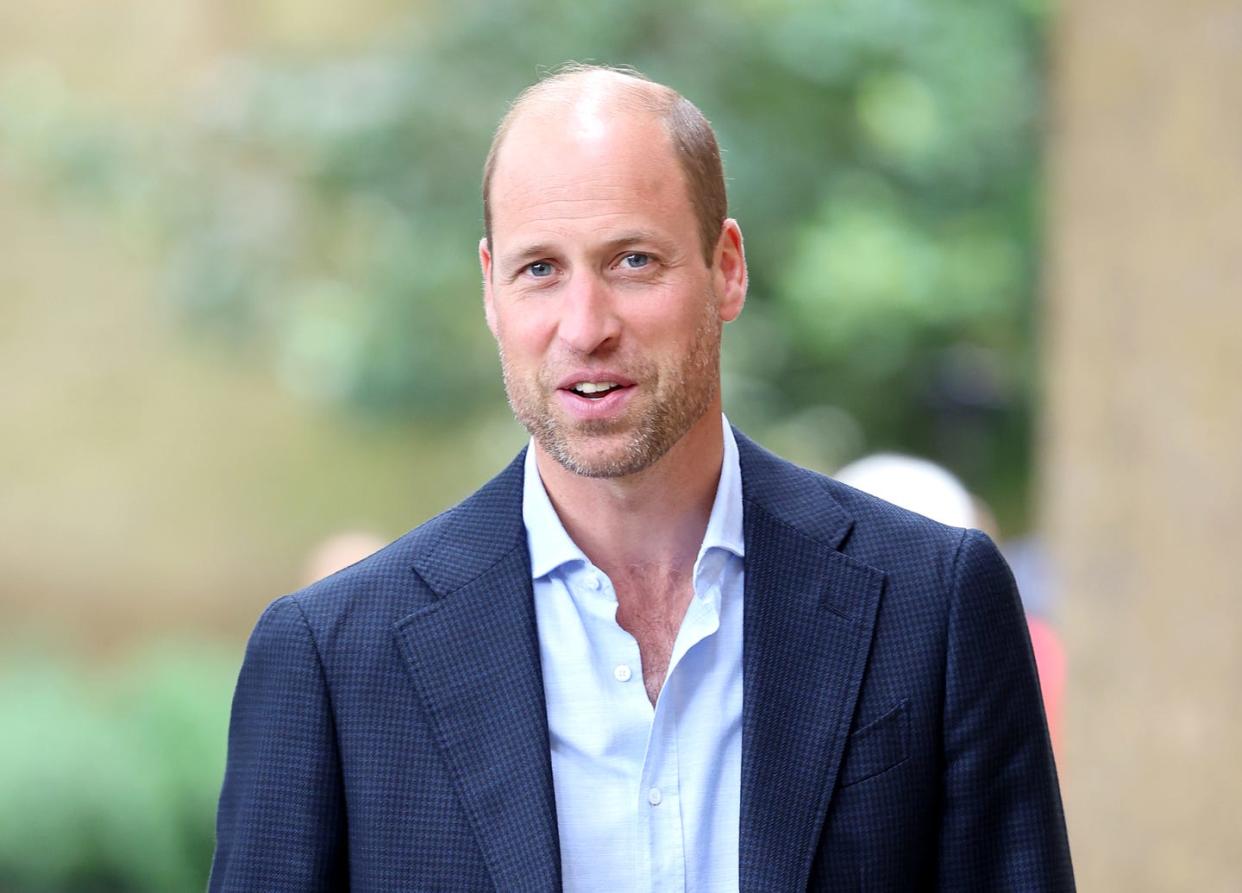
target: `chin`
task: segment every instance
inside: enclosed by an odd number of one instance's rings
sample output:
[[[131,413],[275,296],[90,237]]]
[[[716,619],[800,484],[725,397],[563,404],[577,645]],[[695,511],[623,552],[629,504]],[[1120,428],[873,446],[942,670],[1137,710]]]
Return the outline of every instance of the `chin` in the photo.
[[[631,431],[628,437],[623,435],[566,435],[562,430],[560,436],[540,440],[541,447],[564,468],[580,476],[595,478],[618,478],[628,476],[644,470],[658,460],[659,456],[652,456],[643,441],[634,437]]]

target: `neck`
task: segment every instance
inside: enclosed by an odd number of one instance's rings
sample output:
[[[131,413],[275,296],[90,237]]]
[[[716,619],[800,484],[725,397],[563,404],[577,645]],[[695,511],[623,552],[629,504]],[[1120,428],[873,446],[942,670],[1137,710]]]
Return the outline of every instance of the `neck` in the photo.
[[[707,412],[658,462],[635,474],[617,478],[587,478],[569,471],[536,446],[536,459],[541,479],[568,534],[591,561],[613,579],[643,569],[688,577],[705,533],[722,468],[723,444],[719,406]]]

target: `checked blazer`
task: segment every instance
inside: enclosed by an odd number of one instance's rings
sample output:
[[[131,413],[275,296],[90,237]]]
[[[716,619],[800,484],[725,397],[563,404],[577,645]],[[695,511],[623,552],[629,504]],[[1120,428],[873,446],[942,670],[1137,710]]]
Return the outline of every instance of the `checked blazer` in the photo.
[[[743,737],[739,885],[745,891],[843,890],[1061,891],[1074,889],[1061,803],[1024,616],[1011,575],[995,547],[982,533],[945,527],[779,459],[737,433],[744,507]],[[471,497],[358,564],[268,606],[250,639],[234,699],[210,891],[549,891],[560,886],[560,857],[529,561],[521,510],[522,456]]]

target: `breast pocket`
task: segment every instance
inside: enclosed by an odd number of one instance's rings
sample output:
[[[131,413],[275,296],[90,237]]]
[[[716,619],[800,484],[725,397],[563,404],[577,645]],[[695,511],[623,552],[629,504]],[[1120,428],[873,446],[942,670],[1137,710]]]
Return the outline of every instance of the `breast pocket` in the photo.
[[[849,738],[840,775],[840,786],[845,787],[868,779],[894,768],[905,760],[908,754],[908,701],[902,701],[883,715],[852,733]]]

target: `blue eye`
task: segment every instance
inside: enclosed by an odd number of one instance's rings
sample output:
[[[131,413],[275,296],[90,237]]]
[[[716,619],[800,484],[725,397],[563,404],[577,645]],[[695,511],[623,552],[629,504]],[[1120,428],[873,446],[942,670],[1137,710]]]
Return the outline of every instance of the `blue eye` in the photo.
[[[532,277],[537,278],[546,278],[552,274],[553,270],[552,266],[549,262],[543,261],[536,261],[527,266],[527,270]]]
[[[641,269],[647,266],[651,260],[650,256],[643,253],[634,252],[624,256],[622,262],[626,268],[634,270]]]

